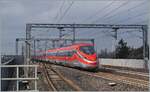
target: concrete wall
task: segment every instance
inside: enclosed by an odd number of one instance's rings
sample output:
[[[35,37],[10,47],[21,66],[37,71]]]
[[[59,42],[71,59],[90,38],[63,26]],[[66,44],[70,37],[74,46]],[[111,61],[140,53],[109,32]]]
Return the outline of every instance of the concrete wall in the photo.
[[[136,68],[144,68],[144,61],[140,59],[105,59],[101,58],[103,59],[99,59],[101,65],[107,65],[116,66],[123,67]]]

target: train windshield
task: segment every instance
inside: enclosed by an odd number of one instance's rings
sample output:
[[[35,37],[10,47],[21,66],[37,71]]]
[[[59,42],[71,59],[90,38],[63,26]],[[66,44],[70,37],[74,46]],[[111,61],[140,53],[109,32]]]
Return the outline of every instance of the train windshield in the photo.
[[[82,53],[90,54],[94,54],[95,52],[94,47],[92,46],[81,46],[80,49],[80,51],[84,52]]]

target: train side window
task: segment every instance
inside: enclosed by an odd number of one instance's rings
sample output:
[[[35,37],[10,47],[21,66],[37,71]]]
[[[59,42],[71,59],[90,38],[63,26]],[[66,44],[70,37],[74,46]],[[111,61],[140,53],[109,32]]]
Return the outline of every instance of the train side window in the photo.
[[[47,55],[51,55],[52,54],[48,52]]]
[[[68,56],[68,51],[66,52],[62,52],[58,53],[58,56]]]
[[[52,54],[48,52],[47,55],[51,55]]]
[[[67,56],[71,57],[75,52],[73,51],[68,51],[64,52],[59,52],[58,51],[57,56]]]
[[[54,56],[57,54],[55,53],[49,53],[51,52],[47,53],[47,55]]]
[[[52,53],[52,56],[55,56],[56,54],[57,53]]]
[[[69,58],[70,57],[74,54],[74,51],[69,51],[68,54]]]
[[[65,56],[65,53],[63,52],[58,52],[58,54],[56,55],[61,56]]]
[[[59,52],[58,51],[57,56],[61,56],[62,54],[63,53]]]
[[[67,52],[63,52],[63,56],[68,56],[68,53]]]

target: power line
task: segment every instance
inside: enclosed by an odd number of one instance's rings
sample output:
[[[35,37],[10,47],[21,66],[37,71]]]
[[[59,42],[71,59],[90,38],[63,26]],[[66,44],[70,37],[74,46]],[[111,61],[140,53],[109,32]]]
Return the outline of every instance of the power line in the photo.
[[[120,5],[118,5],[120,6],[112,10],[103,16],[108,16],[110,14],[115,10],[116,10],[129,3],[129,0],[128,1],[123,3]],[[111,5],[115,2],[112,2],[108,5]],[[109,36],[112,36],[110,33]],[[98,20],[101,18],[102,18],[101,16]],[[89,18],[92,17],[91,15]],[[103,33],[105,33],[104,31]],[[95,34],[97,34],[96,32]],[[108,35],[107,33],[106,35]],[[104,8],[105,8],[105,7],[104,6]],[[96,22],[96,21],[95,20],[95,22]],[[98,31],[98,33],[99,33],[99,32]]]
[[[111,11],[100,17],[96,20],[91,23],[93,23],[98,22],[100,19],[109,15],[113,12],[119,9],[123,6],[127,4],[128,3],[130,2],[128,1],[126,2],[125,2],[121,4],[116,8],[112,9]]]
[[[127,11],[129,11],[137,7],[141,6],[145,4],[145,1],[141,3],[136,5],[136,6],[133,7],[124,11],[118,12],[121,13]],[[115,14],[104,19],[108,19],[117,15],[118,13]],[[124,6],[129,3],[127,2],[124,4],[123,3]],[[89,17],[89,18],[90,19],[92,16]],[[111,1],[110,6],[112,3]],[[117,7],[120,8],[122,7]],[[103,9],[105,9],[104,7]],[[96,12],[95,14],[97,14]],[[122,5],[121,4],[121,6],[122,6]]]
[[[130,11],[140,6],[142,6],[146,3],[145,2],[141,2],[143,3],[138,4],[135,6],[131,8],[124,11],[119,12],[119,14],[125,13],[127,12],[125,11]],[[118,13],[115,14],[104,19],[108,19],[107,20],[112,18],[117,15],[118,15]]]
[[[67,8],[63,14],[59,19],[57,22],[60,22],[65,16],[69,10],[72,6],[74,2],[75,1],[72,1],[68,8]]]
[[[95,16],[99,13],[103,11],[107,8],[111,6],[111,4],[112,6],[115,1],[112,1],[112,2],[102,8],[95,13],[90,16],[84,20],[81,22],[83,22],[90,19]],[[84,31],[80,32],[80,33],[84,33],[82,32]]]
[[[57,19],[60,14],[58,13],[61,13],[65,3],[65,0],[64,0],[61,5],[54,19],[55,19],[55,23]],[[49,31],[45,32],[47,33],[42,32],[44,33],[40,33],[34,36],[38,36],[41,35],[39,36],[46,34],[48,34]]]
[[[111,6],[114,2],[113,0],[112,2],[102,8],[95,13],[90,16],[82,21],[83,22],[90,19],[98,14],[103,11],[107,8]]]
[[[123,4],[114,11],[113,12],[113,13],[120,9],[124,6],[128,4],[129,2],[129,0]],[[108,17],[106,16],[108,16],[112,13],[110,13],[104,17],[103,20],[107,19],[107,21],[109,17],[110,18],[112,16]]]
[[[61,5],[58,12],[57,13],[57,14],[55,18],[55,22],[58,18],[60,12],[61,15],[65,2],[65,0],[64,0]]]
[[[95,13],[90,16],[82,21],[83,22],[89,19],[90,19],[95,16],[99,13],[101,12],[112,5],[114,2],[113,0],[112,2],[102,8]],[[84,32],[83,31],[81,32],[80,33],[80,34]]]

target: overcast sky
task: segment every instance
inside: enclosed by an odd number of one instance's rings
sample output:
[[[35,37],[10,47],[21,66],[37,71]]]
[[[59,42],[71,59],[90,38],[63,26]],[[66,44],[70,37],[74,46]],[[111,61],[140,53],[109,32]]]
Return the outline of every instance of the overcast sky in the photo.
[[[0,0],[0,18],[1,26],[0,24],[2,47],[2,53],[7,53],[11,54],[14,53],[15,49],[15,39],[21,37],[25,37],[25,27],[26,23],[100,23],[105,24],[103,23],[110,24],[147,24],[148,22],[148,0],[72,0],[74,1],[68,0]],[[100,49],[108,48],[110,51],[112,48],[113,44],[113,39],[110,35],[112,30],[100,29],[108,32],[99,32],[95,29],[90,30],[88,29],[83,29],[86,31],[80,33],[81,30],[77,30],[77,34],[79,38],[94,38],[96,39],[97,47]],[[121,32],[120,31],[118,40],[122,38],[123,38],[129,43],[127,44],[134,47],[138,47],[142,45],[142,40],[138,37],[143,35],[137,30],[134,32]],[[44,33],[43,35],[51,36],[55,34],[56,33]]]

